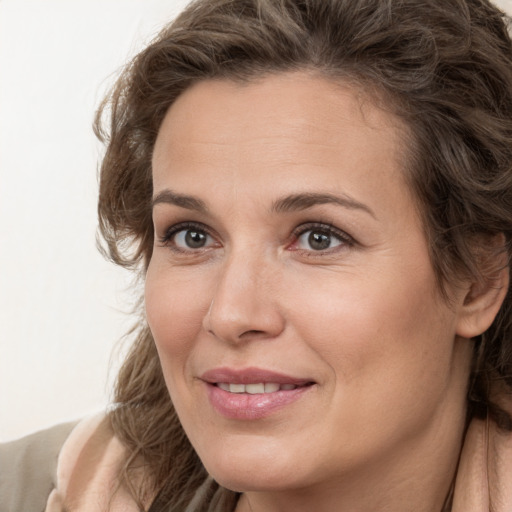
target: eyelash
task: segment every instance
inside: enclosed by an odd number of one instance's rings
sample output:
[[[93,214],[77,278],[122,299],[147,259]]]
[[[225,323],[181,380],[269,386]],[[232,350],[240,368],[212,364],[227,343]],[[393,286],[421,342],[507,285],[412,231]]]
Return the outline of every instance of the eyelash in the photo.
[[[299,226],[293,231],[294,239],[292,246],[297,244],[301,236],[309,232],[315,232],[323,234],[333,238],[340,242],[340,245],[346,247],[352,247],[357,243],[352,236],[328,223],[310,222],[311,223],[306,223]],[[292,250],[299,251],[310,256],[322,255],[330,252],[334,252],[338,246],[330,247],[324,250],[306,250],[298,248]]]
[[[351,247],[355,245],[357,241],[345,232],[327,223],[310,222],[301,225],[294,229],[292,233],[293,237],[293,242],[287,246],[290,248],[297,244],[301,236],[308,232],[317,232],[336,239],[342,246]],[[159,238],[160,245],[171,248],[174,252],[182,253],[195,252],[201,249],[184,249],[172,243],[174,237],[179,233],[183,231],[195,230],[203,233],[210,237],[215,238],[211,233],[211,231],[205,224],[194,222],[183,222],[172,226],[167,229],[162,237]],[[330,247],[324,250],[319,250],[295,248],[291,250],[303,253],[311,256],[322,255],[326,253],[333,252],[338,246]]]
[[[196,251],[192,248],[188,250],[183,249],[172,243],[173,238],[180,232],[185,231],[194,230],[205,233],[207,235],[213,238],[213,236],[207,226],[203,224],[194,222],[183,222],[172,226],[167,229],[162,237],[159,238],[159,243],[163,246],[171,248],[173,251],[183,253],[192,252]]]

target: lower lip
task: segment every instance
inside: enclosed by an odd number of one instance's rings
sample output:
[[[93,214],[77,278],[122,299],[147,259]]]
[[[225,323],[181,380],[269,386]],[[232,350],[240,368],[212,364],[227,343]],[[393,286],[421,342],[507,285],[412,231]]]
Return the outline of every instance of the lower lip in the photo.
[[[215,410],[225,417],[230,419],[247,420],[254,420],[264,418],[298,400],[305,393],[313,387],[311,385],[298,387],[292,390],[280,391],[272,393],[253,394],[241,393],[231,393],[222,389],[215,385],[207,383],[207,387],[208,397]]]

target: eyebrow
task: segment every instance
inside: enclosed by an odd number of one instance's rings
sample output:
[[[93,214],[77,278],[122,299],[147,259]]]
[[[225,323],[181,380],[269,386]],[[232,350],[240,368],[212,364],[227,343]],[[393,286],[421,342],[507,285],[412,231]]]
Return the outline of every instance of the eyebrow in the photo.
[[[202,213],[207,213],[208,209],[205,203],[201,200],[195,197],[174,192],[169,189],[165,189],[155,196],[152,201],[152,208],[161,203],[175,205],[182,208],[198,211]]]
[[[274,202],[271,207],[271,212],[282,213],[299,211],[308,209],[316,205],[327,204],[335,204],[350,209],[361,210],[376,218],[374,212],[366,205],[347,195],[336,195],[325,193],[300,193],[289,195]],[[179,207],[204,213],[209,212],[206,204],[201,200],[193,196],[177,193],[169,189],[165,189],[157,194],[152,201],[152,207],[162,203],[175,205]]]
[[[308,209],[316,205],[327,204],[335,204],[350,209],[361,210],[376,218],[375,214],[371,208],[349,196],[345,195],[335,195],[327,193],[300,193],[290,195],[275,201],[272,206],[271,210],[278,213],[299,211]]]

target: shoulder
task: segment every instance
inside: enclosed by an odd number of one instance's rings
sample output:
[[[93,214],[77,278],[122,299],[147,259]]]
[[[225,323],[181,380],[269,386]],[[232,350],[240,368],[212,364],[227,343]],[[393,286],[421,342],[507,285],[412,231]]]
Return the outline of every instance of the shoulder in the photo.
[[[46,512],[87,512],[93,510],[106,510],[128,512],[138,512],[139,510],[129,493],[121,484],[119,477],[127,456],[126,450],[120,440],[114,435],[108,415],[102,414],[83,421],[76,426],[66,440],[59,455],[56,473],[56,484],[48,499]]]
[[[32,511],[40,511],[44,510],[48,496],[56,482],[56,473],[58,457],[62,446],[77,423],[76,422],[59,425],[13,441],[0,444],[0,502],[5,512]]]
[[[89,512],[93,510],[107,510],[127,512],[138,512],[138,508],[128,492],[120,485],[118,477],[126,459],[126,452],[122,444],[113,432],[108,415],[101,414],[73,423],[59,425],[12,442],[0,445],[0,502],[3,512]]]

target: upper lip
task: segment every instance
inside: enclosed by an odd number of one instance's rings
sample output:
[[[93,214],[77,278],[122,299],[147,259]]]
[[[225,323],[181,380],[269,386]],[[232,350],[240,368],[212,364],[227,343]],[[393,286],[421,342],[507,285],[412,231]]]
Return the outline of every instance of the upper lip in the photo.
[[[224,367],[220,367],[209,370],[203,373],[200,379],[211,384],[220,383],[245,384],[260,383],[292,384],[298,386],[309,384],[313,382],[312,379],[304,378],[298,378],[288,375],[268,370],[255,367],[242,368],[240,369]]]

